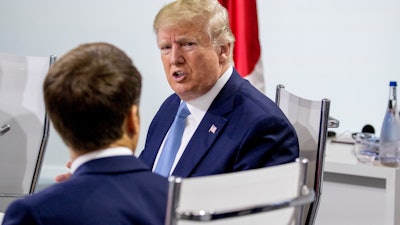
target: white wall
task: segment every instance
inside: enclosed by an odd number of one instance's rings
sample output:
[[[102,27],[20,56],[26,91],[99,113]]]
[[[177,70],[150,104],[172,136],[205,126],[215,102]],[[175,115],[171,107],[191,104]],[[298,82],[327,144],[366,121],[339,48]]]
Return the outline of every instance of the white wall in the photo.
[[[263,57],[266,70],[267,96],[273,96],[274,86],[278,83],[283,83],[288,88],[300,95],[315,99],[326,97],[331,99],[331,115],[339,119],[341,123],[337,133],[347,131],[359,131],[367,123],[373,124],[379,135],[381,123],[387,102],[389,80],[400,80],[400,2],[395,0],[258,0]]]
[[[288,89],[305,97],[314,99],[331,98],[331,115],[341,120],[340,128],[336,129],[338,133],[358,131],[368,122],[379,132],[387,100],[389,80],[400,80],[400,1],[392,0],[258,0],[259,26],[266,85],[266,94],[274,100],[275,86],[280,83],[285,84]],[[152,20],[159,8],[169,0],[134,1],[114,0],[59,1],[41,0],[0,0],[0,52],[31,55],[47,55],[54,54],[60,56],[80,43],[105,40],[125,50],[132,58],[143,75],[143,87],[141,107],[142,130],[138,150],[143,148],[145,136],[149,123],[161,103],[171,92],[164,77],[162,66],[152,30]],[[45,159],[45,169],[54,165],[63,166],[68,159],[65,147],[54,130],[51,135]]]

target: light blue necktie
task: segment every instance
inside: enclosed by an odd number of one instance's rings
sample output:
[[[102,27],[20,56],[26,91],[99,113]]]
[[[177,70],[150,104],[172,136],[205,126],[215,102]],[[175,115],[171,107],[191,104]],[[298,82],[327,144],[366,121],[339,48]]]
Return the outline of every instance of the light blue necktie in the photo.
[[[182,137],[183,133],[186,123],[186,119],[190,112],[187,107],[185,102],[182,102],[179,107],[178,111],[172,124],[163,148],[159,159],[154,172],[159,174],[165,177],[169,176],[171,168],[176,156],[176,154],[181,144]]]

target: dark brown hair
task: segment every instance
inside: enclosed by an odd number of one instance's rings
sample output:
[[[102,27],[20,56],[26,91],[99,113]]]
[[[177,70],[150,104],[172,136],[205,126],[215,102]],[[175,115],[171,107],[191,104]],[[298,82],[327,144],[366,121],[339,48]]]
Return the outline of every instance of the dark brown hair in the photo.
[[[77,151],[89,151],[102,149],[122,137],[124,121],[133,105],[139,105],[141,89],[141,76],[129,57],[122,51],[114,46],[106,43],[90,43],[81,45],[70,51],[54,63],[49,70],[43,86],[45,104],[47,112],[55,128],[59,133],[66,145]]]

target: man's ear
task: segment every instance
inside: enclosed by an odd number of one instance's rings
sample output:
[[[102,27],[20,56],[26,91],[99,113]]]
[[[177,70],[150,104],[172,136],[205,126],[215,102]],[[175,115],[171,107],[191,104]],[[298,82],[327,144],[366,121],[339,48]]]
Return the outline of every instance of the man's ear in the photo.
[[[127,119],[127,131],[130,138],[139,136],[140,128],[140,123],[139,110],[137,105],[132,105],[130,112]]]
[[[220,50],[219,59],[220,62],[225,62],[229,60],[231,48],[230,50],[230,43],[227,43],[219,46]]]

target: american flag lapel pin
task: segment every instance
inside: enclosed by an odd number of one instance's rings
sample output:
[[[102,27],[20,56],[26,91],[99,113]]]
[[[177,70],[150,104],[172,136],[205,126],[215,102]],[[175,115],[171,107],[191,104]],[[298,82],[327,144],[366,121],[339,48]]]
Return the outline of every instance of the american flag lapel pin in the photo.
[[[209,132],[214,134],[215,134],[215,133],[217,129],[217,128],[214,124],[210,127]]]

